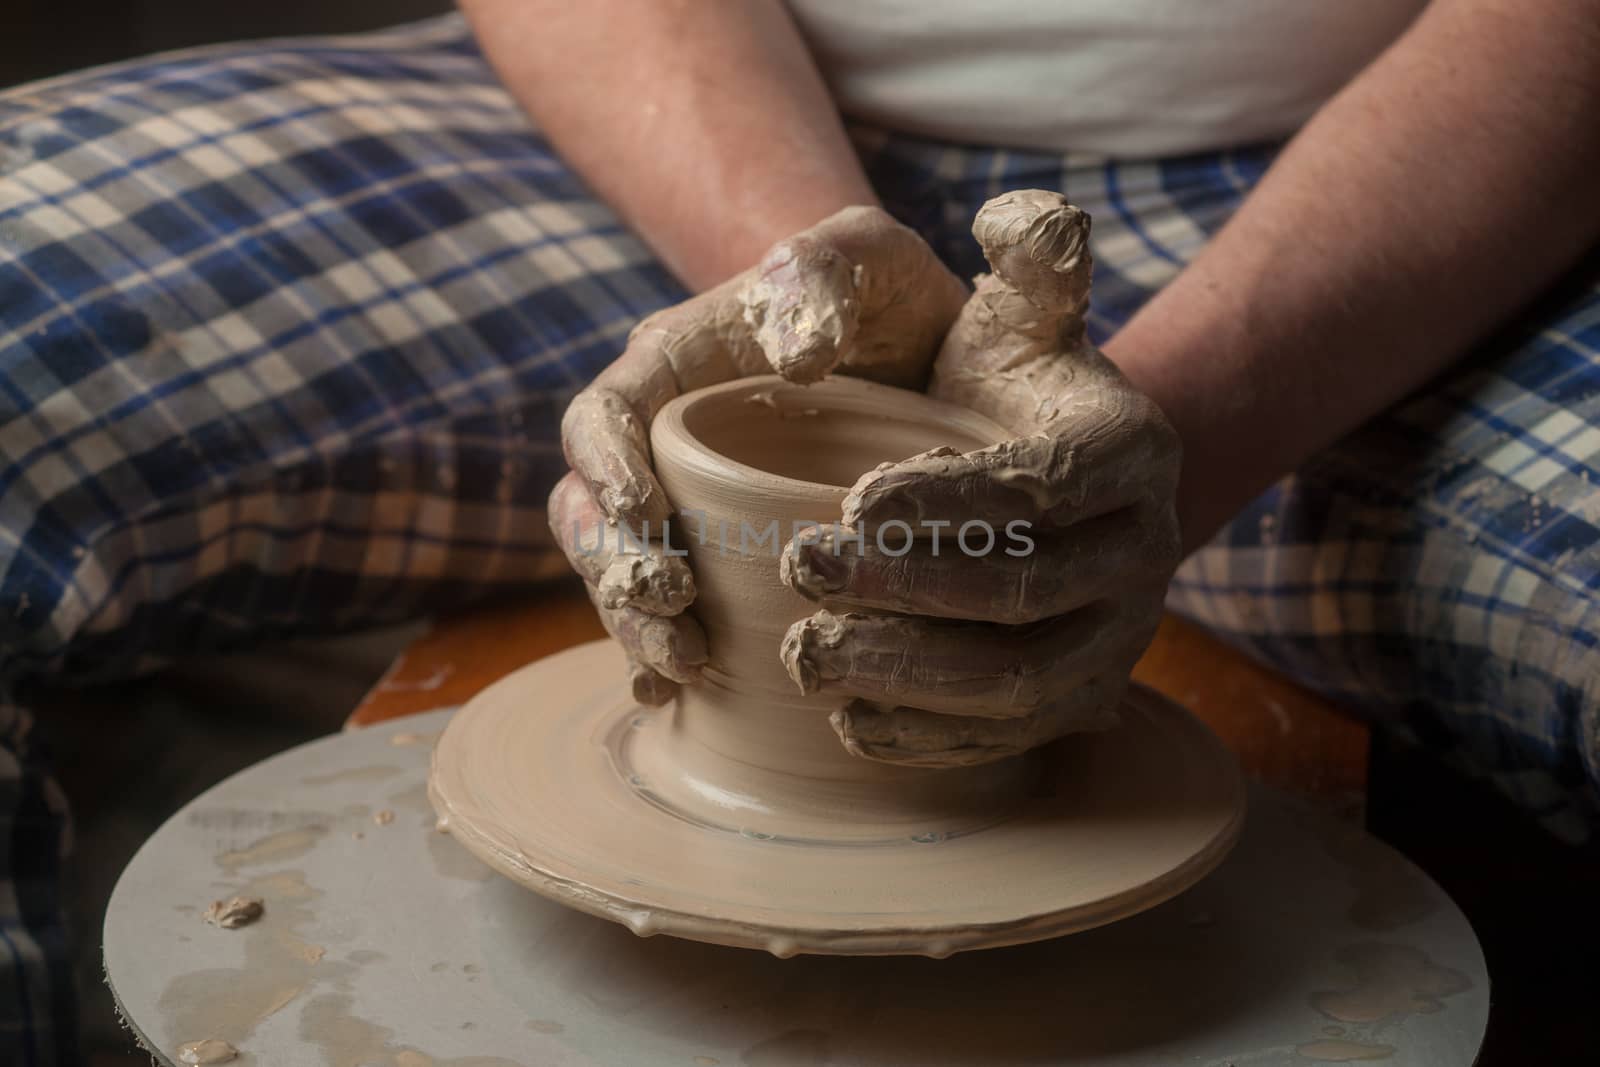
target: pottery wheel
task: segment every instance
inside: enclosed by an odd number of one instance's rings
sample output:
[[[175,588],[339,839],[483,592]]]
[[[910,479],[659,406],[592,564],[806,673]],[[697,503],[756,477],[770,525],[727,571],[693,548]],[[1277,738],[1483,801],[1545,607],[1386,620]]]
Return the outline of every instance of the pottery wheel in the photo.
[[[960,954],[950,959],[811,957],[790,959],[664,937],[638,939],[623,927],[547,901],[494,874],[435,827],[424,789],[429,747],[447,714],[435,713],[320,740],[284,753],[222,782],[171,818],[134,857],[113,893],[105,930],[106,977],[138,1039],[168,1066],[180,1044],[213,1036],[239,1047],[238,1064],[278,1067],[731,1067],[736,1064],[943,1067],[1018,1064],[1084,1067],[1275,1067],[1369,1060],[1409,1067],[1468,1067],[1487,1022],[1489,988],[1482,956],[1465,918],[1425,875],[1377,840],[1273,790],[1252,789],[1249,818],[1237,846],[1213,875],[1166,904],[1100,929],[1033,945]],[[209,902],[241,893],[262,897],[266,911],[256,923],[228,931],[202,921]]]
[[[789,956],[798,953],[949,956],[952,952],[1039,940],[1109,923],[1170,899],[1214,868],[1237,837],[1245,799],[1235,760],[1207,728],[1179,707],[1144,689],[1131,692],[1116,729],[1071,737],[1048,752],[1038,788],[989,813],[918,812],[929,821],[875,821],[868,812],[834,826],[805,822],[757,804],[695,805],[715,786],[674,780],[679,768],[657,757],[675,726],[671,710],[640,707],[628,692],[622,651],[602,640],[543,659],[501,680],[463,707],[439,741],[430,787],[435,806],[460,844],[512,880],[568,905],[623,923],[640,935],[662,933]]]

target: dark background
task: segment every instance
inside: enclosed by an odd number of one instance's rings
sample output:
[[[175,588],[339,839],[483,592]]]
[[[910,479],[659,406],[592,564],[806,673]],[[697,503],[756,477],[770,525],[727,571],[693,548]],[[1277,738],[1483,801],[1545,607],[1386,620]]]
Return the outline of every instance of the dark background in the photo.
[[[449,0],[169,0],[5,0],[0,5],[0,87],[72,70],[165,50],[215,42],[298,34],[351,32],[404,23],[451,10]]]

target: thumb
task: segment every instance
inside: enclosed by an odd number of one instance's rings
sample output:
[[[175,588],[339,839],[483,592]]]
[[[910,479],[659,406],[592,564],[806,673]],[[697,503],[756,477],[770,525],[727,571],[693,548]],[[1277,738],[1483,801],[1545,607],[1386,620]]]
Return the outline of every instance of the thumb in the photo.
[[[745,323],[751,328],[755,341],[775,371],[787,380],[802,384],[817,381],[838,365],[855,336],[860,310],[857,269],[837,250],[804,233],[777,243],[762,259],[739,294]]]

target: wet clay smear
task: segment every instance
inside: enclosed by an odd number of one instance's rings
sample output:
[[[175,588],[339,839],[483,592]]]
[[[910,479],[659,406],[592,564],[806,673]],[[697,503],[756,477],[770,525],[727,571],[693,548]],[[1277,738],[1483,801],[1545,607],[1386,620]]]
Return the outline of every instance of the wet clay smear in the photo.
[[[180,1063],[191,1065],[209,1065],[226,1063],[235,1059],[238,1055],[238,1050],[227,1042],[219,1039],[209,1038],[182,1044],[177,1051],[177,1056]]]
[[[1314,1061],[1328,1063],[1338,1063],[1383,1060],[1392,1057],[1396,1050],[1393,1046],[1366,1044],[1343,1040],[1323,1040],[1299,1046],[1295,1049],[1299,1056]]]
[[[1467,991],[1472,985],[1461,972],[1437,965],[1421,950],[1410,946],[1375,943],[1348,945],[1334,957],[1353,972],[1356,982],[1347,989],[1314,993],[1310,999],[1311,1006],[1331,1019],[1351,1023],[1372,1023],[1399,1018],[1412,1014],[1430,1014],[1444,1009],[1443,998]]]

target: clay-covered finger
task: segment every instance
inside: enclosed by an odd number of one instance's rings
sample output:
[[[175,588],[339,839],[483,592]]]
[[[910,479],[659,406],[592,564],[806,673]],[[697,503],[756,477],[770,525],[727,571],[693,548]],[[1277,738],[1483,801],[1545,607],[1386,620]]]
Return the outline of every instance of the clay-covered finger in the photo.
[[[1018,519],[1059,528],[1149,501],[1170,500],[1177,479],[1178,441],[1163,421],[1158,427],[1126,409],[1154,405],[1132,392],[1117,395],[1117,411],[1097,409],[1072,422],[967,453],[941,447],[897,463],[885,464],[857,479],[843,505],[843,523],[854,529],[872,529],[890,523],[903,523],[918,531],[931,521],[958,525],[977,519],[1001,528]]]
[[[648,426],[663,406],[684,393],[741,377],[778,371],[811,381],[833,367],[855,326],[851,273],[836,254],[796,240],[779,246],[770,276],[738,277],[689,301],[646,318],[632,330],[623,353],[571,402],[562,419],[563,452],[609,520],[638,529],[657,526],[671,515],[672,506],[652,471]]]
[[[637,702],[648,707],[659,707],[671,701],[680,688],[679,683],[672,681],[653,669],[630,658],[628,662],[628,669],[631,693]]]
[[[1118,722],[1117,706],[1127,686],[1126,674],[1107,673],[1088,679],[1057,701],[1028,716],[1014,719],[994,719],[942,714],[920,709],[901,707],[882,709],[858,699],[830,715],[830,724],[850,753],[874,761],[910,766],[933,767],[971,766],[1014,756],[1071,733],[1107,729]]]
[[[624,526],[610,524],[584,481],[573,471],[557,483],[549,498],[548,515],[553,535],[576,572],[593,588],[597,606],[609,608],[633,607],[652,615],[677,615],[693,602],[695,591],[692,574],[683,556],[667,554],[659,537],[647,541],[628,532]]]
[[[862,327],[842,358],[840,371],[887,384],[922,390],[941,344],[969,295],[968,287],[943,264],[919,234],[877,207],[857,206],[841,210],[807,232],[839,253],[854,266],[855,291],[864,321],[870,319],[871,328]]]
[[[789,381],[803,384],[816,381],[835,368],[856,334],[860,307],[856,294],[856,268],[835,249],[809,235],[801,234],[778,243],[762,258],[740,293],[744,320],[773,370]]]
[[[943,713],[988,718],[1014,718],[1038,711],[1116,663],[1129,670],[1152,636],[1159,619],[1160,597],[1137,597],[1125,609],[1102,601],[1064,616],[1020,627],[899,615],[819,612],[790,626],[779,653],[789,675],[803,693],[829,693]]]
[[[658,523],[671,513],[671,506],[651,471],[648,424],[665,404],[685,392],[748,375],[770,371],[744,325],[737,291],[742,283],[736,279],[679,305],[651,315],[633,328],[623,353],[571,402],[562,420],[562,448],[571,467],[585,480],[607,517],[617,522]]]
[[[651,469],[646,417],[620,394],[596,383],[577,395],[564,413],[562,427],[563,449],[569,464],[588,486],[608,521],[628,524],[635,530],[667,520],[673,508]]]
[[[708,659],[704,631],[693,617],[687,614],[666,616],[650,615],[633,608],[612,609],[596,604],[596,609],[605,628],[628,654],[635,693],[640,694],[642,682],[637,677],[639,667],[649,668],[671,682],[686,684],[698,680],[701,669]]]
[[[632,608],[611,609],[601,605],[595,585],[585,583],[586,591],[605,629],[622,647],[626,657],[628,682],[634,699],[647,706],[661,706],[676,696],[681,682],[694,680],[706,659],[704,634],[696,621],[688,616],[653,616]]]
[[[911,540],[904,531],[880,527],[871,534],[834,524],[803,531],[787,545],[781,561],[781,578],[795,591],[828,607],[1003,623],[1015,625],[1061,616],[1096,601],[1118,595],[1131,584],[1151,586],[1166,580],[1177,562],[1178,548],[1175,524],[1163,523],[1145,509],[1129,508],[1060,530],[1040,530],[1028,524],[998,528],[981,520],[931,527],[934,536]]]

